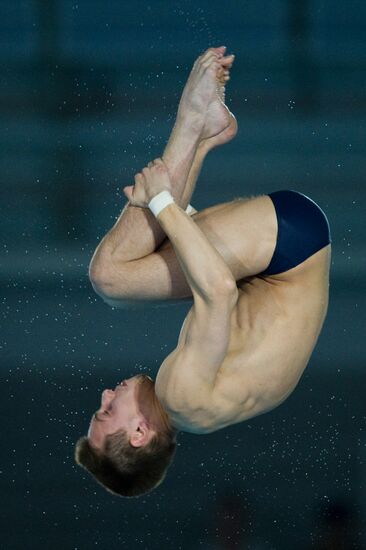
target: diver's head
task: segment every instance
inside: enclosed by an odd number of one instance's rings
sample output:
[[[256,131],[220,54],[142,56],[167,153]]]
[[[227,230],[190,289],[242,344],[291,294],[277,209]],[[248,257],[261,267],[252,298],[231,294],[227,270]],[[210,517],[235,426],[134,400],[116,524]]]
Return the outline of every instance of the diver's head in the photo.
[[[92,417],[88,433],[89,442],[94,448],[103,450],[106,436],[123,429],[127,433],[131,446],[136,447],[145,446],[161,427],[163,419],[159,417],[155,401],[154,382],[149,376],[139,375],[124,381],[116,386],[114,390],[106,389],[102,392],[101,397],[100,407]]]
[[[102,392],[100,406],[91,419],[87,437],[82,437],[77,441],[75,449],[75,461],[85,468],[109,491],[124,496],[135,496],[148,492],[162,482],[175,453],[177,432],[170,423],[168,415],[155,395],[155,383],[148,375],[137,375],[118,384],[114,390],[107,389]]]

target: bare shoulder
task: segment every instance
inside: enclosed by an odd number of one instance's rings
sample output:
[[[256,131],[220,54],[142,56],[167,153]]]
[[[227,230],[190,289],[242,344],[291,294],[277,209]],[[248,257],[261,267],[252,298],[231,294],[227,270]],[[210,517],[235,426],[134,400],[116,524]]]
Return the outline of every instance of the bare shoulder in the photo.
[[[231,294],[226,294],[207,300],[202,300],[196,297],[194,305],[188,314],[182,327],[177,347],[164,361],[159,370],[155,385],[156,395],[167,411],[175,425],[185,431],[197,433],[207,433],[215,428],[229,412],[221,406],[221,399],[216,400],[216,394],[214,390],[217,374],[225,358],[229,345],[231,330],[232,320],[236,315],[236,302]],[[238,296],[237,288],[235,295]]]

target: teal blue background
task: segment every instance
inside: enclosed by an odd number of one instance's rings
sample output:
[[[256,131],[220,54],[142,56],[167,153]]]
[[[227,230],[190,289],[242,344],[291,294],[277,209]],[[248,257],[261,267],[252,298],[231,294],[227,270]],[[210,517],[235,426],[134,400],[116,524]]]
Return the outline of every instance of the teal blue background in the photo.
[[[365,388],[366,160],[366,3],[359,1],[199,1],[28,1],[0,3],[0,240],[0,361],[2,425],[0,475],[2,510],[0,516],[1,547],[8,549],[185,549],[358,549],[365,545]],[[178,100],[194,59],[207,47],[224,44],[237,55],[226,98],[240,125],[235,141],[211,153],[204,166],[192,203],[197,210],[238,197],[292,187],[312,197],[326,212],[332,229],[333,251],[329,315],[310,363],[296,390],[284,404],[273,412],[207,436],[180,434],[176,459],[163,484],[156,491],[139,499],[128,500],[110,496],[73,462],[73,444],[87,429],[90,415],[96,408],[101,390],[137,372],[145,372],[154,377],[164,357],[173,349],[190,301],[117,310],[109,308],[93,291],[88,278],[88,265],[95,247],[115,221],[126,201],[121,188],[133,182],[133,174],[162,152],[173,124]]]

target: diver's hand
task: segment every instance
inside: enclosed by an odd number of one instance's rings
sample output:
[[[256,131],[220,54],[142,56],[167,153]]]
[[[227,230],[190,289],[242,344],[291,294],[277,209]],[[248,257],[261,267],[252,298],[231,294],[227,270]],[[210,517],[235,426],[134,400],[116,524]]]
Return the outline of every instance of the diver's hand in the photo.
[[[126,186],[123,191],[132,206],[147,207],[152,198],[162,191],[166,190],[171,192],[172,188],[168,170],[162,159],[158,158],[148,164],[148,166],[143,169],[142,172],[135,175],[135,185],[131,186]]]

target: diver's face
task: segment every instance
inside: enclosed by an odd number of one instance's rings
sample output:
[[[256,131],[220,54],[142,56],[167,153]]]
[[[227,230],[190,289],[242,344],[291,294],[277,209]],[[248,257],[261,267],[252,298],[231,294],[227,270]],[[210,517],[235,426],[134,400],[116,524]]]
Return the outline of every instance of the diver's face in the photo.
[[[154,382],[150,377],[143,375],[137,375],[120,383],[113,389],[106,389],[102,392],[101,397],[100,407],[93,416],[89,428],[88,437],[92,446],[99,448],[103,447],[105,436],[114,433],[119,430],[124,429],[135,438],[137,443],[145,444],[152,434],[146,421],[144,413],[149,412],[142,409],[149,392],[154,391]]]

